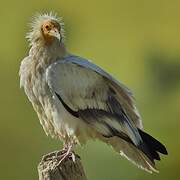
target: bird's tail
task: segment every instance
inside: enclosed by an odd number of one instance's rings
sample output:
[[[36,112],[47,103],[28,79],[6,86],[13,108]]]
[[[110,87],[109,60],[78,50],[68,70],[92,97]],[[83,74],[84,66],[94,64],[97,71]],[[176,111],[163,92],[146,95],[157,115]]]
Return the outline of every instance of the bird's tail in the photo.
[[[133,144],[126,141],[120,138],[116,137],[109,138],[104,140],[105,142],[109,144],[121,155],[125,157],[140,168],[141,168],[151,173],[154,172],[158,172],[158,170],[156,168],[154,160],[160,160],[160,157],[158,153],[167,154],[167,151],[165,147],[158,141],[151,136],[141,130],[139,130],[139,132],[141,136],[143,141],[138,147]]]

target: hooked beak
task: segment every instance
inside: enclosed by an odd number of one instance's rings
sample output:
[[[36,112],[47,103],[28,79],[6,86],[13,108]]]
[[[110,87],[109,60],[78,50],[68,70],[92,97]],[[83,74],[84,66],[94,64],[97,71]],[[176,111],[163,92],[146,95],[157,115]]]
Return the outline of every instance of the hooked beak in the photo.
[[[49,32],[50,35],[56,38],[60,41],[61,41],[61,35],[59,31],[57,31],[59,30],[55,28],[53,29]]]

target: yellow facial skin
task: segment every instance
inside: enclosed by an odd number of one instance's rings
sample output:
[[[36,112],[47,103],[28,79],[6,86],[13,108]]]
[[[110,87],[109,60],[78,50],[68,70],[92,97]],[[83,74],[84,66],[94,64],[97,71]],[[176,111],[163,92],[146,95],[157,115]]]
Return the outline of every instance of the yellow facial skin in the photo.
[[[59,24],[55,21],[50,20],[48,21],[47,21],[42,24],[42,29],[41,27],[42,34],[44,38],[46,44],[51,44],[55,39],[59,39],[57,40],[61,41],[61,37],[60,30],[61,28]]]

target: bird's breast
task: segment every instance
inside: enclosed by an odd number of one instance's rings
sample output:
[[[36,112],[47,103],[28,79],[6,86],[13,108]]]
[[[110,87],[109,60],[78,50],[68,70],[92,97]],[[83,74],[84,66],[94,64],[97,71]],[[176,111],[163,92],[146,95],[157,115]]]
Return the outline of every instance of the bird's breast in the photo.
[[[38,63],[29,58],[27,58],[21,63],[20,72],[20,83],[24,90],[28,98],[32,104],[34,109],[37,113],[38,117],[43,128],[47,135],[50,134],[52,137],[57,136],[55,130],[54,125],[52,120],[51,107],[52,96],[49,88],[46,82],[45,75],[45,71],[46,69],[44,68]]]

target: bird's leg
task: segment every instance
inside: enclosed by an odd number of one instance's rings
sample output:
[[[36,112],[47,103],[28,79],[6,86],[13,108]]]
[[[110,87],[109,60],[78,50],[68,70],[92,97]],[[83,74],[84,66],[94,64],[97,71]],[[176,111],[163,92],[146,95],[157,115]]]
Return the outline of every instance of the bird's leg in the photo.
[[[59,162],[58,162],[57,166],[70,155],[72,156],[72,160],[73,159],[74,153],[72,152],[73,144],[71,143],[66,146],[65,145],[63,149],[64,153],[62,154],[61,154]]]
[[[50,155],[51,157],[52,153],[46,155],[45,159],[48,160],[50,160],[48,166],[50,166],[53,170],[56,166],[57,168],[66,158],[71,157],[74,162],[75,160],[75,156],[72,150],[73,146],[73,143],[67,143],[63,146],[65,147],[60,151],[57,151],[53,152],[53,158],[49,158]]]
[[[75,156],[73,151],[72,151],[74,143],[72,142],[68,142],[70,143],[66,143],[65,142],[64,147],[61,151],[57,151],[56,153],[56,157],[57,161],[55,165],[57,168],[62,162],[62,160],[63,162],[66,158],[71,157],[74,162],[75,162]]]

